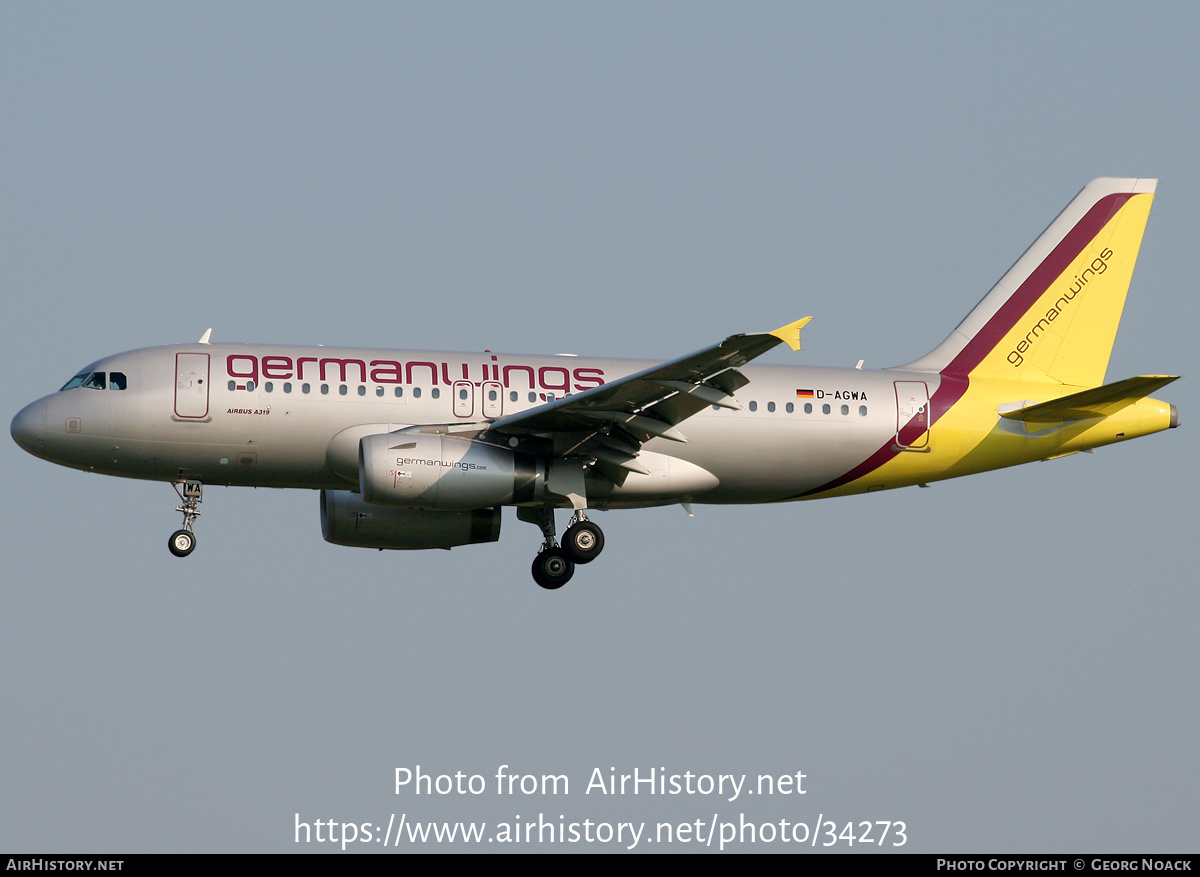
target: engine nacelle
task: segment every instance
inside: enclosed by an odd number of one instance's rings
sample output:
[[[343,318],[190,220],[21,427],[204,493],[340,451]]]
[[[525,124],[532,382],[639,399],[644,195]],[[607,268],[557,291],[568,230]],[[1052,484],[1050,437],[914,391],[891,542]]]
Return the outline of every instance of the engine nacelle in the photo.
[[[321,530],[326,541],[343,546],[385,549],[404,549],[413,550],[437,548],[448,549],[458,546],[496,541],[499,537],[502,517],[500,508],[483,508],[457,511],[387,508],[367,503],[359,495],[344,490],[321,490]]]
[[[545,463],[535,457],[449,435],[401,431],[364,437],[360,443],[359,476],[363,500],[375,505],[428,509],[471,509],[508,504],[540,501],[545,485]]]

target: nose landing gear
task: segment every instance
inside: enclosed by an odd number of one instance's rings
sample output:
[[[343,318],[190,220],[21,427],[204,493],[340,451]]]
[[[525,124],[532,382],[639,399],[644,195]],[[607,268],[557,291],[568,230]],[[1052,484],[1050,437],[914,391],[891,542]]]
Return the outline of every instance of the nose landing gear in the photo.
[[[203,486],[200,481],[188,480],[182,483],[182,490],[179,483],[172,484],[182,503],[175,509],[184,515],[183,527],[172,534],[168,542],[169,551],[177,557],[187,557],[196,547],[196,537],[192,530],[194,520],[202,513],[197,509],[202,500]]]

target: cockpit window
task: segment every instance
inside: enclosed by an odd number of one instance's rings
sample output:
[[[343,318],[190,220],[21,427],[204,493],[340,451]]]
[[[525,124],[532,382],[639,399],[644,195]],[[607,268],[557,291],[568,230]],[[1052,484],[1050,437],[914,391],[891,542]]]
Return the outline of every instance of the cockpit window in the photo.
[[[72,377],[59,391],[63,391],[79,387],[103,390],[107,388],[115,390],[125,390],[127,386],[127,379],[125,374],[120,372],[104,373],[106,372],[83,372]]]

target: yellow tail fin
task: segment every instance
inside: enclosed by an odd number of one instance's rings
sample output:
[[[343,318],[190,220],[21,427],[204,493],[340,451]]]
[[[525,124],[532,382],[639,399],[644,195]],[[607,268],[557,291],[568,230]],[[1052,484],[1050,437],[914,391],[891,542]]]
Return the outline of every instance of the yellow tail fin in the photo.
[[[943,343],[924,358],[901,368],[975,377],[1017,379],[1090,387],[1102,384],[1151,205],[1157,180],[1100,178],[1088,184]]]

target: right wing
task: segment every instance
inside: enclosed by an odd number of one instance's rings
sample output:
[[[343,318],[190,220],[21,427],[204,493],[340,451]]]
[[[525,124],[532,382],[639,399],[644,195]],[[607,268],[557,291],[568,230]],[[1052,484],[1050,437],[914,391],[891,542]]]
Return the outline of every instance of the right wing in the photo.
[[[771,332],[734,335],[710,347],[605,384],[490,423],[487,435],[540,438],[552,442],[554,457],[590,458],[594,469],[620,485],[629,472],[650,473],[635,460],[642,444],[656,437],[682,442],[688,441],[677,425],[709,405],[740,409],[731,396],[750,381],[737,369],[783,342],[799,351],[800,329],[812,319],[808,316]]]

